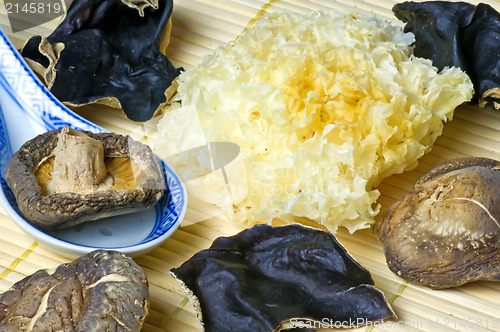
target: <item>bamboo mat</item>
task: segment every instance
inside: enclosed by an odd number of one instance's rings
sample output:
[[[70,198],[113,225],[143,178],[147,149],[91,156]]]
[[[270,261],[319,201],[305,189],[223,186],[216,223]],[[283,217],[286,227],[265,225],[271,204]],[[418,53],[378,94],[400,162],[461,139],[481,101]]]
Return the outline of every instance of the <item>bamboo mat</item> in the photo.
[[[443,331],[500,331],[500,283],[490,282],[477,282],[454,289],[436,291],[406,282],[388,270],[381,247],[369,229],[350,234],[341,230],[337,235],[338,239],[349,251],[357,261],[371,272],[376,285],[386,295],[398,317],[398,321],[381,326],[374,325],[360,328],[354,331]],[[175,66],[182,66],[187,70],[195,66],[201,57],[212,53],[217,47],[236,38],[246,26],[251,26],[257,17],[268,11],[284,11],[304,13],[314,10],[348,9],[375,14],[395,24],[402,25],[392,15],[391,8],[397,2],[390,0],[365,1],[299,0],[175,0],[174,4],[173,23],[168,54]],[[170,269],[179,265],[201,249],[207,248],[216,237],[232,235],[243,229],[246,225],[230,223],[218,216],[203,220],[208,208],[190,200],[185,223],[166,242],[149,254],[136,258],[147,274],[150,285],[151,303],[150,312],[142,331],[169,331],[192,332],[199,331],[194,310],[179,286],[167,273]],[[457,109],[453,120],[445,124],[443,135],[437,141],[430,153],[422,157],[417,168],[385,179],[378,188],[382,194],[379,201],[382,205],[380,216],[389,205],[409,191],[418,177],[436,163],[461,156],[476,156],[500,159],[500,111],[465,105]],[[4,209],[0,206],[0,292],[4,292],[15,282],[39,269],[54,267],[69,260],[50,251],[23,233],[6,214]],[[92,108],[78,110],[81,115],[110,130],[125,134],[129,133],[138,125],[126,119],[120,111],[108,110],[99,113]],[[59,19],[30,30],[14,34],[10,29],[4,6],[0,6],[0,25],[18,48],[33,34],[47,34],[58,25]],[[500,11],[500,2],[483,0]],[[338,331],[339,329],[320,329],[320,331]]]

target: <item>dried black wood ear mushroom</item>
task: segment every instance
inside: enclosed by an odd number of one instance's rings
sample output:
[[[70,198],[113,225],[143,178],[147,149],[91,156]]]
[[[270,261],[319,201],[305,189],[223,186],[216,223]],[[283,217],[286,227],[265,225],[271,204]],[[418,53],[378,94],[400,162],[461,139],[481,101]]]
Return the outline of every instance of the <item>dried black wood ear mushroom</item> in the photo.
[[[167,102],[176,90],[175,79],[183,69],[175,67],[165,55],[170,36],[173,0],[74,0],[71,5],[62,23],[47,37],[35,36],[28,40],[21,53],[33,70],[38,73],[52,93],[60,100],[70,106],[80,106],[95,102],[122,109],[126,116],[135,121],[145,121],[154,116],[161,106]]]
[[[419,283],[436,289],[454,287],[476,280],[500,280],[500,162],[492,159],[471,157],[451,160],[436,166],[421,176],[411,192],[395,203],[389,208],[380,224],[376,228],[376,234],[383,245],[388,265],[393,272],[407,280]]]
[[[149,299],[148,280],[142,268],[129,257],[121,253],[113,251],[98,250],[78,258],[71,262],[59,265],[54,271],[40,270],[16,283],[8,290],[0,296],[0,331],[140,331],[149,309]]]
[[[433,1],[414,2],[410,1],[396,4],[393,8],[393,12],[398,19],[406,23],[403,31],[412,33],[416,36],[414,55],[432,60],[434,65],[440,70],[447,66],[459,67],[469,75],[473,83],[475,91],[475,97],[482,107],[492,104],[496,109],[500,108],[500,50],[500,14],[488,4],[481,3],[476,6],[465,2]]]
[[[134,212],[154,205],[167,191],[162,167],[158,159],[149,147],[126,136],[113,133],[94,133],[75,130],[65,127],[63,129],[50,131],[40,135],[27,142],[11,157],[6,170],[6,180],[16,199],[19,210],[26,219],[35,226],[44,229],[62,229],[85,222],[116,215]]]
[[[299,225],[273,226],[259,224],[230,237],[222,237],[215,240],[210,248],[197,253],[179,267],[171,270],[171,274],[178,280],[196,307],[200,324],[205,332],[243,331],[278,331],[293,329],[305,331],[340,322],[352,322],[354,326],[396,317],[382,292],[375,288],[371,275],[352,258],[331,233]]]

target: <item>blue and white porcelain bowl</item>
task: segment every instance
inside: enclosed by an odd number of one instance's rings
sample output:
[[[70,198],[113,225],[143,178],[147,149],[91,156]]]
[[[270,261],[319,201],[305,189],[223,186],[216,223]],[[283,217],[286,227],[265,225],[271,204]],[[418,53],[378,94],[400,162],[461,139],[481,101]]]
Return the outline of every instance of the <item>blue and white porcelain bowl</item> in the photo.
[[[167,182],[168,192],[155,206],[140,212],[103,219],[59,231],[44,232],[33,226],[24,219],[19,211],[13,194],[5,181],[5,171],[12,154],[20,148],[22,144],[38,135],[50,130],[59,129],[67,125],[72,128],[94,132],[105,132],[106,130],[81,117],[59,102],[37,78],[0,28],[0,203],[9,215],[21,229],[40,243],[65,256],[71,258],[82,255],[96,249],[104,249],[120,251],[133,257],[147,253],[157,247],[175,231],[183,219],[187,208],[187,196],[185,186],[174,170],[162,160],[164,174]]]

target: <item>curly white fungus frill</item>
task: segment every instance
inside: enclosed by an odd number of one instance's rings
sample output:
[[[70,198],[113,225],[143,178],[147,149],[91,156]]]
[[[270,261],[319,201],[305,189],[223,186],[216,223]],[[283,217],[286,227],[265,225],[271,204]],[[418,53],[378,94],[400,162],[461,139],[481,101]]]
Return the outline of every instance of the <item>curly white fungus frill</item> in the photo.
[[[239,200],[222,207],[230,220],[268,222],[275,218],[292,221],[295,216],[303,216],[325,225],[333,232],[341,225],[352,231],[370,226],[379,210],[377,199],[380,194],[375,188],[383,178],[416,166],[417,160],[428,151],[442,131],[444,121],[451,119],[455,108],[472,97],[473,87],[469,77],[458,68],[447,68],[439,73],[429,60],[413,57],[411,46],[415,36],[378,18],[355,13],[333,12],[312,12],[307,15],[270,13],[258,19],[253,27],[247,29],[235,40],[203,58],[195,68],[184,73],[179,78],[178,100],[185,106],[195,106],[207,141],[229,141],[240,145],[246,177],[237,177],[246,183],[248,190]],[[160,130],[174,136],[179,124],[160,122]],[[213,194],[213,189],[205,187],[207,193]],[[197,194],[203,193],[204,188],[197,188]]]

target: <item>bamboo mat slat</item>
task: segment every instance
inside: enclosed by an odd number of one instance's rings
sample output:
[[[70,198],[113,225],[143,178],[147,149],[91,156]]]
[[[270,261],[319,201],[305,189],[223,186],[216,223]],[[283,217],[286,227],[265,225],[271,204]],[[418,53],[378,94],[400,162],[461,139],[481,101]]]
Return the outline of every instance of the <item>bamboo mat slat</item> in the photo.
[[[376,325],[353,329],[319,329],[319,331],[491,331],[500,331],[500,283],[490,282],[475,282],[455,289],[438,291],[406,282],[388,269],[382,249],[370,229],[350,233],[341,229],[336,236],[359,263],[370,271],[377,287],[383,291],[399,318],[390,325]],[[172,21],[173,25],[167,55],[177,67],[181,66],[188,70],[194,67],[203,56],[210,54],[220,46],[238,37],[245,27],[250,26],[266,11],[279,11],[306,13],[312,10],[355,10],[376,15],[395,24],[403,25],[392,16],[391,8],[398,1],[390,0],[366,1],[358,0],[175,0]],[[220,236],[232,235],[244,229],[247,225],[230,223],[221,216],[218,209],[204,205],[194,199],[190,201],[184,222],[171,238],[149,254],[135,258],[147,274],[150,285],[151,303],[150,312],[142,331],[200,332],[194,309],[179,285],[169,274],[170,269],[179,265],[199,250],[209,247],[213,240]],[[378,201],[381,206],[380,218],[389,206],[408,192],[421,174],[439,162],[462,156],[479,156],[500,159],[500,112],[489,109],[480,109],[472,105],[463,105],[456,110],[453,120],[445,123],[443,132],[430,152],[421,158],[416,168],[384,179],[377,188],[381,195]],[[0,292],[6,291],[10,286],[24,277],[42,268],[52,268],[69,260],[44,247],[22,232],[6,214],[5,210],[0,206]],[[102,107],[93,106],[76,109],[78,113],[93,122],[109,130],[124,134],[130,133],[141,126],[126,119],[121,111]],[[33,34],[47,35],[59,24],[60,18],[38,27],[17,33],[12,33],[2,0],[0,0],[0,25],[18,49]],[[490,0],[485,2],[500,10],[500,2]],[[476,4],[480,1],[470,1]]]

